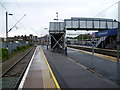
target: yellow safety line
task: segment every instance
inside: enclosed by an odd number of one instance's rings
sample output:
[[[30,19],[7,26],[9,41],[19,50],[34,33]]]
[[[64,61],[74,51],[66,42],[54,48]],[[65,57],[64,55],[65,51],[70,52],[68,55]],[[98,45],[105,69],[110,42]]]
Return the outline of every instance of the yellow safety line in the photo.
[[[109,60],[115,62],[116,62],[117,59],[115,57],[104,55],[96,53],[94,53],[95,56],[103,58],[107,60]],[[85,51],[76,49],[71,48],[71,49],[81,51],[79,52],[85,53],[91,55],[92,55],[92,52]]]
[[[43,55],[47,65],[53,79],[56,86],[58,90],[61,90],[60,86],[57,81],[55,77],[51,68],[45,55],[44,54],[44,53],[41,47],[40,48],[40,49],[42,53],[42,55]]]

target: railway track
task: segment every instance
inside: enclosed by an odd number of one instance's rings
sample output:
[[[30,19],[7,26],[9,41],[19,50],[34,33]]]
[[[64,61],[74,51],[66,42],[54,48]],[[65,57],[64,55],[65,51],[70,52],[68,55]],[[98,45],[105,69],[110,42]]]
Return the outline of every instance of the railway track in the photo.
[[[2,77],[2,89],[17,89],[24,74],[29,63],[34,52],[36,47],[31,48],[26,54],[25,54],[20,58],[18,58],[20,59],[16,61],[18,62],[16,62],[8,69],[0,76],[1,79]]]
[[[117,50],[112,50],[106,49],[94,48],[94,52],[97,53],[106,55],[114,57],[117,57]],[[71,48],[80,49],[86,51],[92,52],[92,47],[85,47],[79,46],[69,45],[67,46]]]

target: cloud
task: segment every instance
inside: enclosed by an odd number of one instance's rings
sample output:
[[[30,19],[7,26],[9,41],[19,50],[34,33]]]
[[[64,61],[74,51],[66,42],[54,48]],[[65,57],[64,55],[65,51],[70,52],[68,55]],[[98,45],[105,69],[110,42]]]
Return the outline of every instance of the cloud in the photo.
[[[49,28],[49,22],[53,21],[54,18],[56,18],[56,12],[59,12],[59,19],[68,19],[72,17],[93,17],[97,15],[100,12],[117,1],[119,0],[116,0],[2,0],[3,4],[9,11],[13,13],[15,17],[19,20],[19,18],[21,18],[26,12],[27,16],[19,23],[22,23],[22,25],[28,28],[32,28],[35,30],[36,31],[32,31],[27,29],[21,29],[11,31],[10,34],[12,36],[17,35],[19,31],[19,34],[28,34],[32,33],[36,35],[36,33],[34,32],[45,34],[48,32],[43,29],[45,28]],[[115,11],[113,7],[113,10],[109,10],[97,16],[98,17],[107,17],[114,18],[118,15],[113,15],[117,10]],[[13,17],[9,17],[9,28],[13,26],[16,22]],[[5,35],[5,23],[3,23],[4,25],[2,25],[3,27],[0,26],[0,33],[2,32]],[[3,13],[2,16],[4,18],[2,22],[5,22],[5,10],[2,8],[3,11],[1,12]],[[20,28],[23,28],[20,24],[16,25]],[[19,3],[19,7],[16,3],[16,1]],[[22,12],[21,13],[21,8],[24,11]],[[37,28],[38,29],[35,29],[33,28]],[[0,10],[1,11],[1,7]]]

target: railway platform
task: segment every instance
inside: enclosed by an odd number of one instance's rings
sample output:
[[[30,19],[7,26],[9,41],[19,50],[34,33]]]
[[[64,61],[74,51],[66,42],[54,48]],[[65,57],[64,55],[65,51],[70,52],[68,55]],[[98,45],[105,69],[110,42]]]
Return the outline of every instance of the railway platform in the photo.
[[[78,62],[78,63],[74,61],[74,60],[67,56],[63,55],[60,53],[53,52],[49,50],[48,51],[46,46],[37,46],[37,47],[29,64],[25,74],[24,75],[21,82],[19,86],[19,89],[33,88],[33,89],[38,88],[46,89],[47,88],[58,89],[60,90],[66,88],[72,89],[79,88],[91,88],[96,90],[96,88],[105,89],[105,88],[119,90],[117,84],[109,80],[94,73],[87,70],[85,66],[84,66]],[[71,53],[74,52],[69,50],[69,51],[68,55],[71,51]],[[87,58],[89,57],[85,57],[83,59]]]
[[[52,72],[51,68],[50,68],[48,63],[40,46],[37,46],[37,47],[28,66],[28,67],[23,77],[19,86],[18,90],[22,90],[20,89],[24,90],[32,88],[32,89],[39,88],[43,89],[48,88],[55,88],[53,89],[59,88],[59,86],[56,80],[56,78],[55,78],[53,73]]]
[[[100,76],[99,75],[88,70],[87,71],[87,67],[83,64],[81,64],[82,60],[87,63],[86,59],[90,59],[90,56],[86,54],[83,55],[82,53],[76,51],[70,50],[68,48],[68,56],[63,55],[60,53],[56,53],[46,49],[46,46],[43,46],[42,48],[49,63],[56,77],[61,88],[91,88],[96,90],[96,88],[101,88],[101,90],[105,88],[113,89],[114,90],[114,88],[118,89],[118,85],[113,82],[112,81]],[[74,58],[73,57],[72,59],[73,55],[77,55]],[[80,61],[80,62],[77,60],[78,58]],[[79,54],[76,54],[77,53]],[[97,58],[96,59],[97,61]]]

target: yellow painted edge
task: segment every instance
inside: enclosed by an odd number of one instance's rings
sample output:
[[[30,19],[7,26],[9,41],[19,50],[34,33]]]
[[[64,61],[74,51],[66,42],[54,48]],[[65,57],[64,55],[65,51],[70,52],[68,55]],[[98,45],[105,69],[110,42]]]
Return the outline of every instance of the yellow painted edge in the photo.
[[[44,54],[44,53],[41,47],[40,48],[40,49],[42,53],[42,55],[43,55],[47,65],[53,79],[56,86],[58,90],[61,90],[60,85],[59,85],[57,80],[56,79],[50,66],[45,55]]]
[[[94,53],[95,56],[106,59],[107,60],[109,60],[113,62],[116,62],[117,59],[115,57],[104,55],[96,53]],[[92,55],[92,52],[85,51],[76,49],[71,48],[71,49],[81,51],[79,52],[85,53],[91,55]]]

